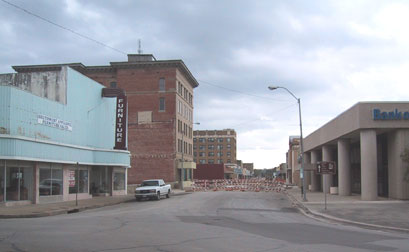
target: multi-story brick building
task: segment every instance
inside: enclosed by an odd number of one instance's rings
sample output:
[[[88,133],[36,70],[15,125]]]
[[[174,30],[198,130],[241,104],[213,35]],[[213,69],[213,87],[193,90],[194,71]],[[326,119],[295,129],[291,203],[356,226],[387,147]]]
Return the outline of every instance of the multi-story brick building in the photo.
[[[125,90],[128,100],[128,148],[131,153],[131,168],[128,172],[128,184],[140,183],[143,179],[162,178],[166,181],[173,184],[180,182],[182,162],[182,150],[183,154],[184,181],[191,181],[195,164],[193,160],[193,91],[199,84],[182,60],[156,60],[153,55],[139,54],[129,54],[127,62],[112,62],[106,66],[85,66],[81,63],[65,64],[107,87],[115,87]],[[38,67],[52,67],[56,65],[47,65]],[[37,66],[25,66],[25,68],[32,68]],[[14,68],[18,71],[23,68]]]
[[[226,163],[224,164],[236,163],[236,147],[237,142],[236,137],[236,132],[232,129],[226,129],[222,130],[195,130],[193,135],[195,136],[193,140],[194,144],[193,148],[194,154],[194,162],[201,164],[215,164]]]

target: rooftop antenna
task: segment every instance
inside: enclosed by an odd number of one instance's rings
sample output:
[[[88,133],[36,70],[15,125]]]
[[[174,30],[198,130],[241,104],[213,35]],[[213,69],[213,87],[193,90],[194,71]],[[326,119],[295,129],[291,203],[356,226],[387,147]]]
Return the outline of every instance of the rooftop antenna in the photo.
[[[141,45],[141,39],[138,39],[138,54],[142,54]]]

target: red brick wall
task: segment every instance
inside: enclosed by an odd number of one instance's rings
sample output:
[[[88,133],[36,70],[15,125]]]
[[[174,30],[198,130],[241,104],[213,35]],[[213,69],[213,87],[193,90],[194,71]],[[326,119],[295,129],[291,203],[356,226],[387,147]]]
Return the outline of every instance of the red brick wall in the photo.
[[[125,90],[128,98],[128,148],[131,153],[131,169],[128,170],[128,184],[134,184],[146,179],[161,178],[168,182],[175,182],[179,180],[176,170],[176,125],[175,121],[176,115],[176,68],[172,67],[164,68],[151,67],[138,69],[134,68],[122,69],[117,69],[116,78],[112,72],[107,73],[103,72],[99,73],[95,72],[86,73],[87,76],[109,87],[110,82],[117,81],[117,87]],[[142,111],[152,111],[152,124],[138,124],[138,112]],[[165,86],[166,92],[159,92],[159,78],[165,78]],[[165,111],[159,111],[159,97],[165,97]]]
[[[195,170],[194,171],[194,179],[200,179],[198,180],[205,179],[224,179],[224,164],[197,164],[197,166]]]

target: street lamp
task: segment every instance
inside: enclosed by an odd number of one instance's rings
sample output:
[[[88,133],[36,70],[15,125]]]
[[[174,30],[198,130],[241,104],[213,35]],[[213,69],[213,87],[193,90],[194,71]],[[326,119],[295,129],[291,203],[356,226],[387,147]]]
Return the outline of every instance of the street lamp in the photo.
[[[182,153],[181,170],[181,184],[180,189],[183,190],[184,188],[183,181],[184,183],[184,150],[185,152],[184,143],[184,137],[185,131],[183,130],[181,131],[182,135],[182,139],[181,148]],[[193,123],[193,124],[200,125],[200,124],[198,121],[197,123]]]
[[[307,201],[306,194],[306,181],[304,175],[304,160],[303,155],[304,157],[303,141],[302,126],[301,109],[300,98],[298,98],[289,90],[285,87],[275,86],[269,86],[268,88],[269,90],[273,90],[280,89],[278,88],[284,89],[296,99],[298,103],[299,111],[300,134],[301,160],[300,178],[302,181],[302,188],[301,192],[303,200],[303,201]]]

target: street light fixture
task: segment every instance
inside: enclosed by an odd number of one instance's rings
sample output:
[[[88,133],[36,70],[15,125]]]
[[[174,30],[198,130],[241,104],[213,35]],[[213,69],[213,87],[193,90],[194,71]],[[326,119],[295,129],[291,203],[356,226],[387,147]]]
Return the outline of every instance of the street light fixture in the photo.
[[[298,98],[289,90],[285,87],[277,86],[269,86],[268,89],[274,91],[272,90],[280,89],[278,88],[284,89],[297,100],[299,109],[299,114],[300,134],[300,142],[301,152],[300,150],[301,158],[301,162],[300,177],[302,184],[302,188],[301,192],[303,200],[303,201],[307,201],[306,194],[306,182],[304,174],[304,157],[303,141],[302,126],[301,109],[300,98]]]
[[[183,130],[181,131],[182,135],[182,139],[181,148],[182,153],[181,170],[181,182],[180,189],[183,190],[184,188],[183,181],[184,183],[184,150],[185,152],[184,143],[184,137],[185,131]],[[192,123],[196,125],[200,125],[200,123],[198,122],[196,123]]]

